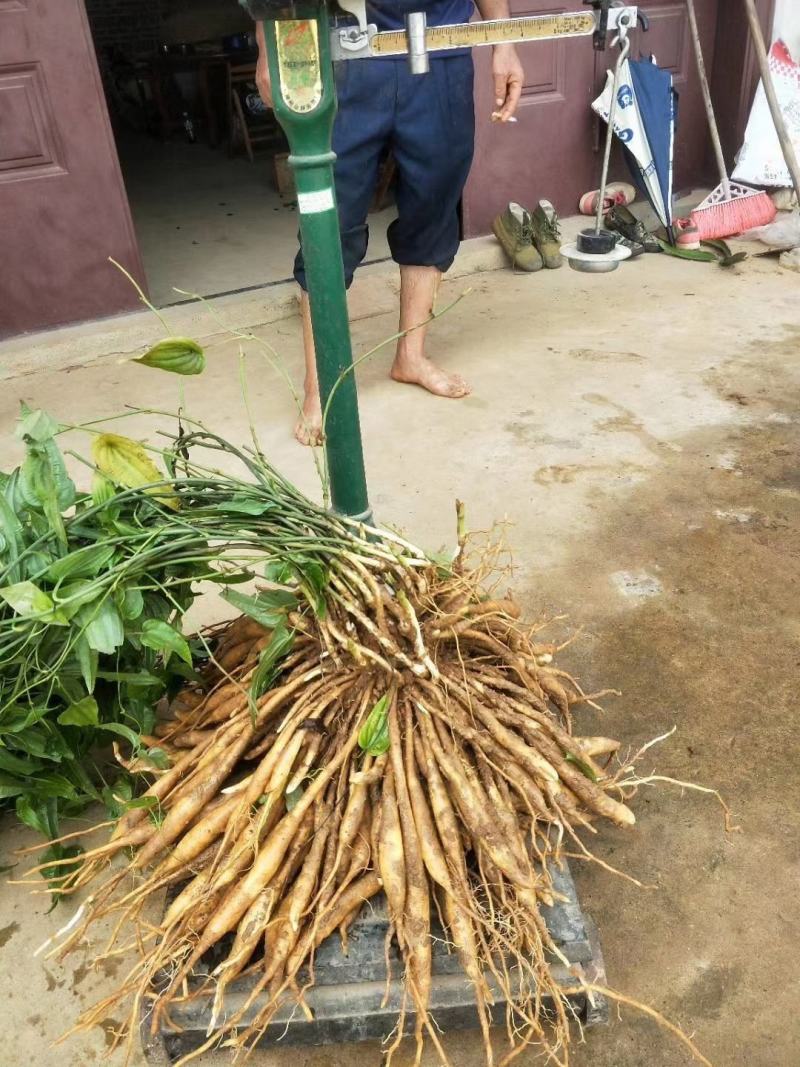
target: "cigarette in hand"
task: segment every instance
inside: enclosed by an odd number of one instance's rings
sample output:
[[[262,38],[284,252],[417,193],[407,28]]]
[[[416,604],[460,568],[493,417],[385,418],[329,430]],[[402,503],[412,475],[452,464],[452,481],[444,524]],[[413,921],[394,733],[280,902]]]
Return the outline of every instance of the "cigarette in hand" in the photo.
[[[491,121],[496,122],[504,121],[510,123],[517,123],[518,121],[517,117],[511,116],[507,120],[502,120],[501,112],[497,111],[493,111],[491,115]]]

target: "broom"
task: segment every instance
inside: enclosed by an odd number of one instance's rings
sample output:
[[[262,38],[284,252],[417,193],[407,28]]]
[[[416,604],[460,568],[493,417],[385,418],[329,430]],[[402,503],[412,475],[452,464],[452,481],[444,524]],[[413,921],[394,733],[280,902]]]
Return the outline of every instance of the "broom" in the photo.
[[[691,221],[697,227],[699,240],[721,239],[770,222],[776,217],[777,210],[772,200],[765,192],[731,181],[728,175],[714,112],[698,28],[694,0],[686,0],[689,17],[690,29],[711,136],[721,180],[720,185],[690,214]]]

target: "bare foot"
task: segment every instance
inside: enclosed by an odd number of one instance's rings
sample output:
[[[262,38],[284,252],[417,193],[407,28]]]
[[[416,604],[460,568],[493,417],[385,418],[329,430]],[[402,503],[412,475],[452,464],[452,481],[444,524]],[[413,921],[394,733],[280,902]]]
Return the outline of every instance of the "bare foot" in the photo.
[[[316,446],[322,444],[324,437],[322,426],[322,413],[318,395],[306,396],[304,403],[302,414],[295,425],[294,434],[299,443],[308,446]]]
[[[396,360],[392,367],[391,376],[395,381],[408,384],[415,384],[438,396],[449,398],[462,398],[471,394],[471,388],[461,376],[447,373],[425,357],[406,360]]]

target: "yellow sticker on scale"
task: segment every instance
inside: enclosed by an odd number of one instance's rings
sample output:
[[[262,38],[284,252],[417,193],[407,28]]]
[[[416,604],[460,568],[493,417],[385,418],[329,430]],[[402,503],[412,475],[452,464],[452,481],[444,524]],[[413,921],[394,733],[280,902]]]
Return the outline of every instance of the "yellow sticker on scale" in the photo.
[[[306,113],[318,106],[322,97],[322,82],[317,22],[313,20],[276,20],[275,25],[277,51],[282,95],[288,108],[297,113]]]

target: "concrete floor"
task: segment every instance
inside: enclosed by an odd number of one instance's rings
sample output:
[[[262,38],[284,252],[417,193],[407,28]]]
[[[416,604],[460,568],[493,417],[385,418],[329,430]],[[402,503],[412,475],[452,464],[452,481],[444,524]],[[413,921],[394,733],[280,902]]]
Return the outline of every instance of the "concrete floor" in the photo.
[[[230,159],[224,146],[212,150],[202,143],[192,144],[179,140],[160,142],[142,135],[128,134],[120,139],[119,148],[123,172],[152,301],[159,307],[184,299],[175,288],[207,296],[283,280],[291,276],[297,241],[298,221],[294,204],[279,197],[272,180],[272,156],[259,151],[253,164],[242,153]],[[370,216],[371,235],[368,262],[389,256],[385,231],[395,215],[392,208]]]
[[[800,328],[796,277],[769,260],[752,260],[733,272],[661,257],[631,264],[609,277],[587,277],[564,270],[527,277],[495,271],[445,284],[443,302],[472,289],[433,329],[431,352],[472,381],[474,395],[462,402],[443,401],[387,381],[388,350],[359,371],[363,424],[373,502],[381,520],[399,524],[426,547],[453,543],[453,498],[465,499],[473,529],[504,519],[516,566],[511,581],[530,616],[566,613],[552,633],[585,629],[562,658],[589,689],[617,685],[624,695],[607,701],[606,713],[582,712],[580,728],[619,737],[633,748],[676,725],[676,735],[651,753],[645,767],[721,789],[744,832],[727,835],[715,800],[665,785],[644,789],[636,803],[638,827],[628,834],[604,826],[592,844],[599,857],[656,887],[644,890],[594,867],[576,870],[583,901],[599,925],[611,986],[655,1006],[685,1027],[715,1066],[790,1067],[800,1063],[800,1025],[796,1011],[800,793],[795,719],[800,613]],[[66,920],[63,912],[45,916],[45,901],[3,884],[0,888],[0,959],[6,979],[0,1063],[85,1067],[103,1054],[107,1037],[99,1030],[52,1050],[49,1043],[70,1025],[81,1007],[108,992],[125,970],[91,973],[81,955],[63,965],[31,959],[33,948]],[[66,372],[42,371],[8,382],[0,403],[5,459],[15,451],[8,435],[21,397],[73,421],[102,416],[129,403],[176,406],[179,388],[171,379],[113,360]],[[607,1029],[590,1033],[571,1061],[577,1067],[678,1067],[689,1062],[687,1051],[645,1018],[626,1009]],[[311,492],[316,482],[310,456],[291,441],[292,408],[277,377],[252,357],[251,400],[268,455]],[[234,438],[247,434],[237,380],[236,344],[211,344],[206,375],[184,383],[187,408]],[[390,276],[377,270],[364,282],[354,332],[357,352],[368,350],[394,330]],[[342,1067],[355,1059],[378,1066],[379,1047],[269,1051],[250,1061],[275,1067]],[[297,319],[283,319],[261,331],[300,380],[300,343]],[[479,1067],[480,1043],[472,1033],[447,1036],[454,1063]],[[32,836],[8,818],[0,831],[0,853],[5,859]],[[128,424],[127,432],[154,432],[144,418]],[[229,1062],[219,1054],[197,1061],[205,1067]],[[516,1061],[523,1067],[541,1062],[533,1051]]]

